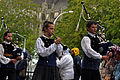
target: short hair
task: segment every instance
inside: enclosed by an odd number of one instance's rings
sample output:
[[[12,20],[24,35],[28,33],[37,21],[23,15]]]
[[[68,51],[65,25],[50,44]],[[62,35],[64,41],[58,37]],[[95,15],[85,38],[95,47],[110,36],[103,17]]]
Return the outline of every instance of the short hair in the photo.
[[[87,22],[86,27],[91,28],[89,27],[93,24],[97,25],[97,22],[96,22],[92,20],[91,20]]]
[[[4,33],[3,40],[5,40],[5,35],[6,37],[8,33],[13,33],[9,31],[9,30]]]
[[[53,22],[47,21],[46,20],[43,24],[43,28],[42,31],[44,31],[44,28],[48,28],[49,26],[49,24],[53,24]]]

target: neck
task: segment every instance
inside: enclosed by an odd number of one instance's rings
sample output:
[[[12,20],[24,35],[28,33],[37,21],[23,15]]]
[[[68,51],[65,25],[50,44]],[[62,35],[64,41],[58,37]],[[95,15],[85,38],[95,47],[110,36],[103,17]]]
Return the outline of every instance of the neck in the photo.
[[[51,37],[48,33],[44,33],[45,36],[49,38]]]

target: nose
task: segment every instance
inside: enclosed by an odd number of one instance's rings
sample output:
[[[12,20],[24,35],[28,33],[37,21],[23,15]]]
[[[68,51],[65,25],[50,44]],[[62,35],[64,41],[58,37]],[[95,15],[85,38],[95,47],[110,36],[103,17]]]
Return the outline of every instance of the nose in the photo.
[[[94,28],[95,31],[97,31],[97,28]]]
[[[12,37],[10,37],[10,40],[12,40]]]

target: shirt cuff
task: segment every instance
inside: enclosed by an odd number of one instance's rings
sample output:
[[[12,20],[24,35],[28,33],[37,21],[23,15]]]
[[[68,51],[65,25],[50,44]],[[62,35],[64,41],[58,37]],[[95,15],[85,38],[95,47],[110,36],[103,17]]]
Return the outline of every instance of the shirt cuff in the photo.
[[[100,59],[102,59],[102,55],[100,55]]]

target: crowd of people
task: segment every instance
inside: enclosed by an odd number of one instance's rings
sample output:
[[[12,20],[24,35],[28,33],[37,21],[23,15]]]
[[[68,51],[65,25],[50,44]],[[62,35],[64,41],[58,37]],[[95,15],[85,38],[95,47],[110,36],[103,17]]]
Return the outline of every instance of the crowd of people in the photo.
[[[81,58],[79,49],[77,48],[73,48],[70,50],[67,46],[62,44],[61,42],[61,38],[59,37],[55,38],[57,39],[55,40],[51,38],[54,33],[55,29],[55,25],[51,22],[49,21],[45,21],[43,24],[43,28],[42,30],[44,34],[42,36],[38,37],[35,44],[35,48],[38,54],[39,58],[33,75],[32,80],[120,80],[120,47],[113,44],[109,42],[104,43],[104,44],[100,41],[98,36],[97,35],[97,24],[95,21],[89,20],[86,26],[88,33],[82,38],[81,42],[82,52],[83,50],[82,60]],[[26,57],[31,55],[22,52],[22,49],[16,47],[14,43],[12,43],[12,32],[8,31],[6,32],[5,32],[3,37],[3,41],[0,45],[0,80],[25,80],[25,72],[27,67],[26,60],[24,59],[28,58]],[[23,56],[24,53],[24,58]],[[25,66],[20,66],[23,65]]]

